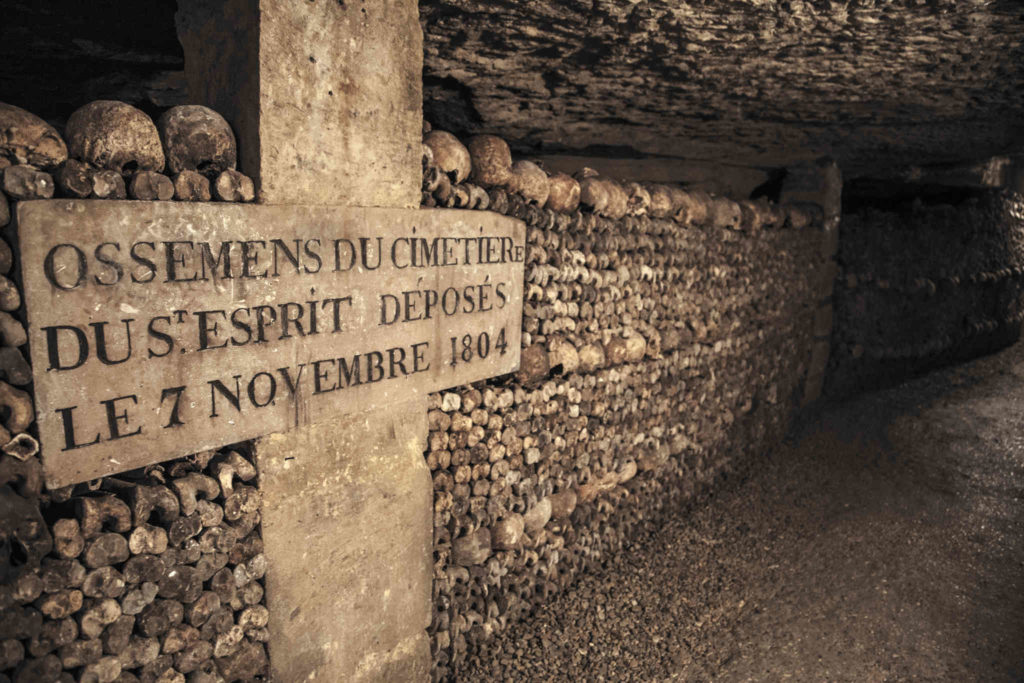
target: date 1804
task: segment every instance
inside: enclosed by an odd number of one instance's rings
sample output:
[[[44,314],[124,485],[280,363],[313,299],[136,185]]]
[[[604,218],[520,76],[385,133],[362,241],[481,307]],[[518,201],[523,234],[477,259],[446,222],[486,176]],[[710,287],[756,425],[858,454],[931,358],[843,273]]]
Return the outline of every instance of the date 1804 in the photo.
[[[478,358],[485,359],[491,354],[505,355],[507,351],[506,331],[503,326],[493,339],[490,333],[486,331],[476,334],[468,333],[464,335],[450,337],[450,357],[448,364],[453,367],[461,363],[468,363]]]

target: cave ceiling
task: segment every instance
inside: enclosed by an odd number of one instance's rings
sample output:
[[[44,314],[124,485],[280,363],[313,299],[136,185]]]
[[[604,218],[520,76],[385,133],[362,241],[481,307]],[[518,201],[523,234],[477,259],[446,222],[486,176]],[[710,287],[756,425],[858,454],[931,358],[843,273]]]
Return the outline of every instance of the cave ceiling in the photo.
[[[424,0],[420,5],[425,41],[425,108],[429,120],[460,132],[496,132],[513,140],[521,152],[587,150],[596,154],[673,156],[758,165],[782,165],[792,160],[830,154],[854,175],[897,166],[942,164],[1024,151],[1024,3],[1014,0],[852,0],[848,1],[684,0]]]
[[[878,173],[895,167],[962,162],[1024,152],[1024,2],[1013,0],[421,0],[420,7],[424,38],[424,108],[429,121],[460,134],[491,132],[505,136],[520,154],[572,153],[613,157],[671,157],[773,167],[826,154],[836,157],[849,175]],[[48,2],[2,0],[4,21],[0,21],[0,99],[27,107],[58,125],[80,104],[95,98],[123,98],[153,114],[186,100],[182,52],[174,31],[175,0],[132,3],[119,0],[52,0]]]

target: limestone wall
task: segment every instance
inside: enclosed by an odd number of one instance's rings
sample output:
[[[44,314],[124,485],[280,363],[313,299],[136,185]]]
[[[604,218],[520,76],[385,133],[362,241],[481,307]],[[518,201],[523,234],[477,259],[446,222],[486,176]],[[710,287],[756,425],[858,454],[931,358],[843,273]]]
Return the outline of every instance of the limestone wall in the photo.
[[[487,639],[565,588],[744,460],[757,457],[782,435],[801,400],[811,359],[816,306],[832,285],[819,277],[826,264],[820,216],[689,192],[690,210],[666,211],[656,201],[647,201],[637,186],[622,186],[635,200],[628,209],[588,206],[565,213],[523,195],[492,187],[487,193],[471,182],[452,185],[427,164],[424,204],[489,209],[524,219],[528,226],[522,362],[520,373],[430,396],[430,433],[426,457],[434,478],[434,617],[431,626],[435,679],[457,679],[460,668],[471,658],[487,657]],[[648,200],[666,188],[646,187]]]
[[[1024,199],[1019,195],[987,190],[970,192],[965,198],[950,190],[945,193],[959,203],[888,202],[877,206],[863,205],[857,210],[843,215],[838,256],[840,270],[835,289],[832,346],[826,392],[836,397],[902,380],[913,374],[989,351],[1017,339],[1024,314]]]
[[[724,0],[693,2],[658,0],[541,1],[419,0],[424,37],[424,83],[430,120],[459,130],[501,132],[533,151],[576,150],[603,145],[636,157],[638,153],[780,166],[830,152],[847,171],[971,159],[1003,153],[1015,143],[1024,97],[1018,86],[1024,74],[1024,32],[1018,0],[859,0],[855,2],[811,2],[804,0]],[[152,114],[187,100],[183,52],[175,34],[175,0],[128,4],[51,0],[45,3],[9,3],[0,26],[0,93],[18,96],[21,104],[52,122],[62,122],[81,102],[101,96],[123,99]]]

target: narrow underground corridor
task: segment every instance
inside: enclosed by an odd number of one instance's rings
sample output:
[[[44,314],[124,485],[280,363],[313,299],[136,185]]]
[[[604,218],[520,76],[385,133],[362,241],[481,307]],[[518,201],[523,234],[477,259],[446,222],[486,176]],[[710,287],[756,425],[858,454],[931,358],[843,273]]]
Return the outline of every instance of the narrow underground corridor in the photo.
[[[584,575],[574,587],[492,641],[471,663],[460,680],[753,681],[887,681],[894,680],[1015,681],[1024,679],[1024,344],[1020,343],[996,354],[822,409],[807,417],[773,453],[758,456],[663,528],[611,559],[599,574]]]

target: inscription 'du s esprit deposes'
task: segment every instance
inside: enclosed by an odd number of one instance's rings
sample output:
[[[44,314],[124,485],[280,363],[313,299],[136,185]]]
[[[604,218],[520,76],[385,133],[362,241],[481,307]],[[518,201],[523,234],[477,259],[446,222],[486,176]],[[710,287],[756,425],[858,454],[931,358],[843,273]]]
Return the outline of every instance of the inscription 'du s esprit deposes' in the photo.
[[[56,200],[19,203],[16,216],[44,471],[51,487],[78,482],[351,412],[373,409],[408,397],[514,371],[519,361],[523,289],[524,225],[519,221],[484,212],[102,201]]]

